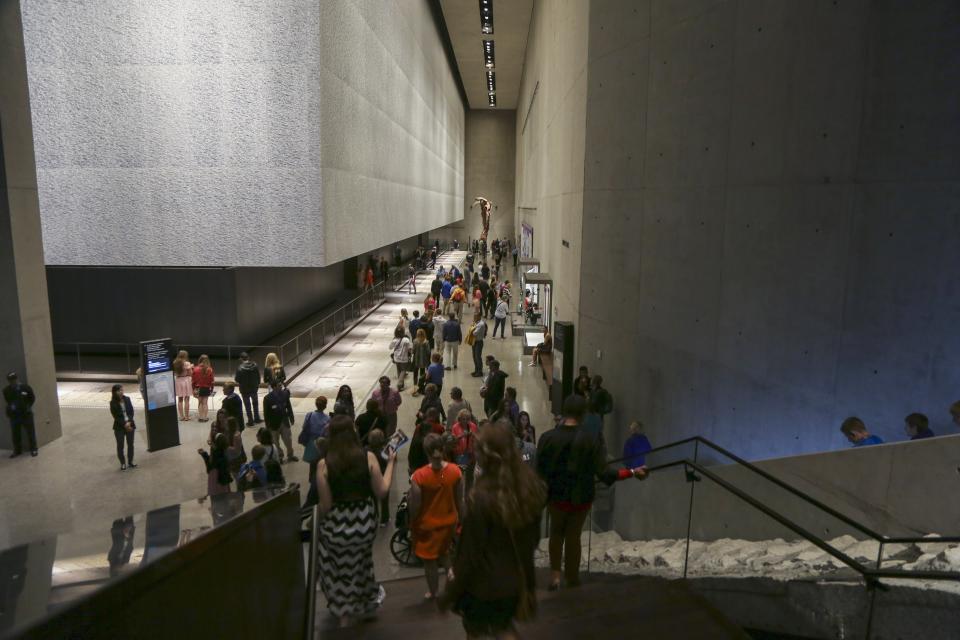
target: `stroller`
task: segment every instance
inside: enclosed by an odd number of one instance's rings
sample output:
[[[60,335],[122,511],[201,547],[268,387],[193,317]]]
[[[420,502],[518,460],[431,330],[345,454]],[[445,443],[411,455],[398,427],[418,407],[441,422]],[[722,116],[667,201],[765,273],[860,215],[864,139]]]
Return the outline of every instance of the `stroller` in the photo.
[[[402,566],[415,567],[422,564],[414,553],[409,526],[409,519],[408,496],[404,493],[397,507],[395,518],[396,530],[390,539],[390,550],[392,555]]]

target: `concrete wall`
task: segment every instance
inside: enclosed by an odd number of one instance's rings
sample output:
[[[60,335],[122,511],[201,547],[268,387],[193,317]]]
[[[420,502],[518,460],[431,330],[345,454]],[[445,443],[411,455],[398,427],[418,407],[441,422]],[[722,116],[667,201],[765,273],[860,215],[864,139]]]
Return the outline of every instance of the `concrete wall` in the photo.
[[[957,461],[960,457],[960,435],[939,438],[759,461],[757,466],[881,534],[891,536],[960,535],[960,504],[940,491],[951,492],[957,481]],[[646,482],[623,482],[614,486],[614,526],[625,539],[678,538],[686,535],[690,485],[685,482],[682,470],[672,469],[652,474]],[[695,486],[692,534],[697,540],[714,540],[725,537],[753,540],[798,539],[797,535],[705,478]],[[861,540],[864,536],[833,517],[819,511],[785,491],[701,448],[700,460],[726,480],[826,540],[849,534]],[[694,456],[691,449],[664,453],[648,461],[653,464]]]
[[[951,0],[910,3],[887,1],[728,0],[688,3],[594,0],[590,4],[583,199],[581,270],[556,278],[562,299],[579,294],[578,361],[605,375],[618,404],[607,436],[619,445],[629,419],[642,418],[655,445],[700,433],[750,459],[846,447],[837,427],[845,416],[860,415],[872,430],[888,440],[904,439],[902,417],[915,410],[929,414],[936,433],[950,432],[948,405],[960,397],[960,369],[951,365],[960,346],[958,289],[960,216],[960,77],[959,5]],[[518,161],[518,193],[542,176],[567,170],[571,163],[564,153],[545,154],[544,166]]]
[[[487,197],[498,207],[492,214],[489,238],[515,238],[515,209],[514,205],[515,189],[515,154],[516,112],[512,110],[468,110],[466,115],[465,178],[464,219],[442,229],[444,239],[459,239],[462,243],[483,233],[479,206],[471,208],[474,198],[480,195]],[[434,232],[432,236],[438,236],[440,232]]]
[[[427,2],[419,0],[342,0],[320,3],[320,93],[322,181],[328,263],[344,259],[462,219],[464,167],[464,108]]]
[[[6,385],[5,373],[16,370],[22,380],[34,389],[38,400],[34,409],[37,440],[40,446],[61,436],[61,430],[54,364],[51,345],[51,326],[49,313],[33,142],[25,45],[22,32],[20,6],[16,0],[0,0],[0,141],[0,301],[0,369],[4,375],[2,385]],[[12,449],[12,432],[7,426],[0,430],[0,449]]]
[[[464,109],[428,5],[420,0],[373,0],[248,2],[243,0],[128,2],[124,0],[23,0],[44,240],[48,265],[312,267],[330,265],[399,239],[448,224],[462,216]]]
[[[534,257],[541,259],[541,271],[551,273],[557,286],[553,298],[555,320],[576,320],[580,302],[581,223],[583,214],[584,142],[587,90],[587,45],[590,4],[579,0],[548,0],[535,3],[529,34],[517,112],[516,204],[518,211],[515,228],[519,232],[522,221],[534,226]]]

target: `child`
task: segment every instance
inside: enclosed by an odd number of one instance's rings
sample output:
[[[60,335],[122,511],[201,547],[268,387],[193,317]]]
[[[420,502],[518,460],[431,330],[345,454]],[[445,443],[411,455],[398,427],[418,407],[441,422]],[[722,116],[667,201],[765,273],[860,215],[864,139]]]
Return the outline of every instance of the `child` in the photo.
[[[439,396],[443,385],[444,371],[441,354],[436,352],[431,355],[431,364],[427,367],[425,384],[434,384],[437,388],[437,396]]]
[[[262,445],[259,444],[254,446],[251,452],[252,457],[252,461],[246,463],[241,466],[238,476],[238,489],[242,491],[245,490],[263,487],[267,485],[267,473],[263,463],[266,451]]]
[[[380,467],[381,473],[385,472],[387,462],[381,454],[383,449],[386,445],[386,437],[384,432],[379,429],[374,429],[369,432],[367,440],[367,450],[375,455]],[[379,501],[379,519],[380,525],[383,529],[388,526],[390,520],[389,503],[389,494]]]

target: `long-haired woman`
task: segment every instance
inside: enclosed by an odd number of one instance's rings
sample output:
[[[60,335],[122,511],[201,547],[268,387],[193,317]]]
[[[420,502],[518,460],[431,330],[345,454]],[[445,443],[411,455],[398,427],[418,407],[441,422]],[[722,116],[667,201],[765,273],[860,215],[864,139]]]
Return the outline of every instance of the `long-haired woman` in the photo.
[[[335,416],[330,423],[326,457],[318,463],[317,480],[320,512],[325,515],[319,533],[320,538],[319,555],[321,586],[331,613],[339,618],[341,626],[347,626],[354,618],[370,616],[378,606],[379,587],[374,575],[372,552],[378,521],[374,499],[381,499],[389,494],[396,454],[390,454],[385,471],[381,471],[375,455],[362,449],[352,420],[345,416]]]
[[[274,353],[268,353],[265,359],[263,374],[263,381],[269,388],[273,388],[273,382],[278,381],[284,385],[286,378],[285,371],[278,356]]]
[[[513,621],[531,616],[535,607],[535,585],[533,555],[539,540],[539,519],[546,500],[546,487],[534,472],[522,462],[513,432],[508,422],[501,421],[479,430],[476,448],[477,464],[482,470],[468,499],[453,575],[440,602],[442,607],[452,607],[462,615],[464,628],[468,637],[493,636],[500,638],[516,638]]]
[[[182,421],[190,421],[190,400],[193,394],[192,376],[193,370],[193,365],[189,360],[189,356],[188,352],[184,350],[180,350],[173,362],[173,370],[175,377],[175,389],[177,400],[179,419]]]
[[[208,422],[208,401],[213,392],[214,384],[214,372],[211,366],[209,357],[205,354],[200,356],[197,365],[193,368],[192,375],[192,387],[194,395],[198,398],[198,421],[203,422]]]
[[[345,415],[353,419],[355,418],[355,406],[351,387],[348,385],[341,385],[338,391],[333,408],[333,414],[338,415]]]

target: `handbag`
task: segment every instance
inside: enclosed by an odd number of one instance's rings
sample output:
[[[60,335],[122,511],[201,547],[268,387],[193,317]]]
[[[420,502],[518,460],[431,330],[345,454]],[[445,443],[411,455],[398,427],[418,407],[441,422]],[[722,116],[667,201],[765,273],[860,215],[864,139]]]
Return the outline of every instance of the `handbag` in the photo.
[[[531,620],[535,617],[536,611],[536,603],[535,596],[527,586],[526,572],[522,563],[512,530],[508,530],[520,578],[520,590],[517,608],[514,616],[517,620],[522,622]]]

